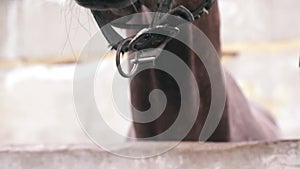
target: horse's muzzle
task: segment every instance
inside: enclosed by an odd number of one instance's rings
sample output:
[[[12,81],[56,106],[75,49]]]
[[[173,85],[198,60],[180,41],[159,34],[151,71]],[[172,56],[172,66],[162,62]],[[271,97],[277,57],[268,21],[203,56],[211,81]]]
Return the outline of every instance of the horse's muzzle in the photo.
[[[102,10],[117,9],[124,8],[130,6],[132,2],[133,3],[137,1],[138,0],[75,0],[78,4],[84,7],[95,10]]]

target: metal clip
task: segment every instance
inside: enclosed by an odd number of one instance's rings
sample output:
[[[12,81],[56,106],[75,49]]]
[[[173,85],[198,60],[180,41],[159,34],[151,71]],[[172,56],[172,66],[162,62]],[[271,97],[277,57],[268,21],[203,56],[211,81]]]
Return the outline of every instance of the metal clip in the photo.
[[[133,39],[131,38],[127,38],[118,45],[116,56],[116,65],[118,70],[121,76],[122,75],[124,77],[128,78],[132,76],[136,71],[138,67],[138,63],[133,63],[133,65],[130,71],[127,73],[124,72],[120,62],[121,62],[121,55],[122,55],[126,52],[122,50],[127,46],[128,46],[129,42]],[[136,59],[138,59],[137,57]]]
[[[171,38],[175,36],[179,33],[179,29],[176,27],[172,27],[164,25],[159,25],[152,28],[147,28],[143,29],[137,34],[132,39],[131,37],[124,40],[118,44],[116,56],[116,65],[119,72],[122,76],[128,78],[135,74],[139,65],[147,63],[152,62],[154,63],[156,59],[160,54],[165,46],[171,39]],[[131,59],[130,62],[132,65],[132,67],[127,74],[124,72],[120,62],[121,56],[126,52],[134,52],[135,54],[134,59]]]
[[[203,8],[202,12],[204,12],[202,13],[208,15],[209,13],[208,9],[204,8]]]

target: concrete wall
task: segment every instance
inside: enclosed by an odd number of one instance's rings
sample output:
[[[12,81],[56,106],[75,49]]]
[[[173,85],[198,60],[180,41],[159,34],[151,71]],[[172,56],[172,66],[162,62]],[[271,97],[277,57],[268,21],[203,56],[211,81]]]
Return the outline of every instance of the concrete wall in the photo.
[[[0,0],[0,58],[10,59],[28,57],[45,57],[61,55],[71,55],[78,56],[82,48],[94,33],[99,30],[88,10],[82,8],[75,4],[62,4],[66,1],[73,2],[73,0],[49,0],[45,1],[25,0],[11,1],[13,0]],[[279,0],[270,0],[266,1],[256,0],[250,0],[246,1],[238,0],[219,0],[221,12],[222,30],[223,42],[254,41],[291,39],[300,38],[300,25],[298,22],[300,0],[289,0],[285,1]],[[104,53],[107,49],[107,44],[103,37],[103,44],[98,45]]]
[[[223,42],[255,41],[273,40],[292,39],[300,39],[300,25],[298,21],[300,1],[298,0],[288,0],[284,1],[280,0],[270,0],[266,1],[256,0],[249,0],[245,1],[241,0],[220,0],[221,17],[222,25]]]
[[[154,169],[158,168],[169,169],[222,169],[292,169],[300,167],[300,141],[284,141],[282,142],[259,143],[243,144],[228,144],[196,143],[182,143],[170,151],[164,154],[150,158],[138,159],[130,159],[110,154],[91,145],[54,146],[14,146],[0,147],[0,169],[64,169],[68,168],[73,169],[111,169],[115,168],[130,169]],[[125,144],[118,148],[118,151],[122,152],[141,153],[155,149],[159,149],[170,144],[167,142],[155,143],[152,142],[148,143],[131,143]]]

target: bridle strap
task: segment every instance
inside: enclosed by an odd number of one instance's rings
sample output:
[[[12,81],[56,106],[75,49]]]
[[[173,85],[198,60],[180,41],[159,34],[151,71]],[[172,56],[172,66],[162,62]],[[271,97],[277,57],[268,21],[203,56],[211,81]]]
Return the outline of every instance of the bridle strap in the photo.
[[[147,24],[137,24],[129,25],[124,23],[116,22],[112,22],[104,18],[103,15],[101,11],[97,11],[91,10],[92,13],[103,35],[107,40],[111,47],[116,50],[118,46],[119,43],[125,39],[117,33],[112,27],[113,26],[120,28],[127,29],[141,29],[149,27],[149,25]],[[190,11],[194,18],[195,19],[197,19],[206,14],[207,14],[208,9],[209,11],[213,5],[215,1],[216,0],[204,0],[195,10],[191,11]],[[159,0],[158,7],[157,11],[160,12],[164,13],[168,13],[170,10],[172,3],[173,0]],[[136,1],[140,5],[143,3],[139,0]]]
[[[204,2],[199,5],[195,10],[191,11],[195,19],[197,19],[204,15],[204,14],[210,10],[215,2],[215,0],[204,0]]]
[[[204,0],[203,2],[192,11],[190,11],[193,15],[196,20],[205,14],[205,12],[209,11],[215,2],[217,0]],[[172,3],[173,0],[159,0],[157,12],[158,11],[162,13],[168,13],[169,9],[170,10]]]
[[[102,17],[102,12],[91,10],[92,13],[103,35],[108,42],[111,46],[113,49],[117,49],[117,47],[116,45],[120,42],[124,40],[124,38],[118,33],[114,30],[110,22],[104,17]]]
[[[158,4],[158,9],[156,11],[163,13],[168,13],[169,9],[170,10],[172,3],[173,0],[159,0],[160,2]]]
[[[191,12],[195,20],[196,19],[197,19],[204,15],[206,13],[203,11],[209,11],[213,5],[215,1],[216,0],[205,0],[204,2],[200,4],[197,8],[192,11]],[[123,19],[118,19],[118,21],[113,21],[111,24],[116,27],[118,28],[125,29],[141,29],[149,27],[149,25],[147,24],[133,24],[127,25],[129,24],[123,24],[126,23],[121,20]],[[167,11],[162,13],[167,13],[170,9],[172,1],[173,0],[166,0],[165,3],[161,3],[164,8],[165,9],[169,9],[167,10],[161,10],[163,11]],[[160,4],[159,2],[158,4]],[[172,14],[171,12],[170,14]],[[100,20],[99,22],[101,22]],[[206,10],[203,10],[204,9]]]
[[[148,49],[157,49],[163,49],[170,40],[177,35],[180,30],[178,26],[186,22],[192,22],[195,20],[208,13],[215,1],[216,0],[205,0],[196,8],[192,11],[181,5],[171,9],[172,3],[173,0],[159,0],[158,6],[150,25],[134,25],[134,28],[141,27],[140,31],[132,37],[124,38],[114,30],[112,26],[117,26],[118,28],[118,22],[110,22],[107,18],[103,16],[105,14],[100,11],[91,11],[102,33],[107,40],[111,47],[113,49],[117,51],[116,56],[116,65],[120,74],[124,77],[128,78],[132,76],[136,72],[138,65],[146,63],[150,61],[154,63],[155,59],[160,55],[160,53],[152,54],[145,54],[148,56],[142,56],[144,51]],[[124,72],[121,63],[120,59],[122,55],[127,52],[139,52],[135,56],[135,58],[132,63],[133,63],[133,67],[128,73]],[[169,18],[170,15],[174,15],[184,21],[176,22]],[[126,25],[122,28],[128,28],[126,22],[129,20],[123,18],[123,23],[119,22],[120,24],[119,26]],[[140,0],[135,1],[140,5],[142,5]],[[167,33],[166,35],[159,34],[163,31]],[[136,10],[135,4],[132,4]],[[166,23],[171,22],[173,23]]]

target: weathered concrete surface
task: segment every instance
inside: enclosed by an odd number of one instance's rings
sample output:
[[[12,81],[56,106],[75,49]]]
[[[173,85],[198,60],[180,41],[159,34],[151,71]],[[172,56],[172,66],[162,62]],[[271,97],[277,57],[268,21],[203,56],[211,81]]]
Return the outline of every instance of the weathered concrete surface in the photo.
[[[0,169],[7,169],[76,169],[104,169],[115,168],[130,169],[151,168],[155,169],[160,168],[166,169],[170,168],[175,169],[179,168],[188,169],[198,168],[217,169],[225,168],[239,169],[243,168],[248,169],[260,168],[264,169],[268,168],[272,169],[283,168],[300,168],[300,141],[277,141],[279,142],[259,143],[252,143],[248,144],[242,143],[234,144],[226,143],[222,144],[204,143],[182,143],[172,150],[160,156],[142,159],[131,159],[119,157],[99,149],[92,145],[53,146],[5,146],[0,148]],[[170,144],[167,142],[147,142],[149,143],[142,142],[138,143],[131,143],[125,144],[118,148],[121,151],[139,152],[148,151],[155,149],[159,149]]]
[[[98,26],[94,22],[89,10],[82,8],[75,4],[67,4],[75,2],[72,0],[49,0],[45,1],[27,0],[0,0],[0,59],[6,59],[29,58],[43,58],[53,56],[62,55],[59,57],[70,56],[78,56],[86,43],[98,30]],[[245,1],[231,0],[219,0],[220,4],[222,27],[222,36],[223,42],[258,41],[278,40],[287,39],[300,39],[300,25],[298,21],[300,0],[270,0],[266,1],[256,0]],[[107,44],[103,37],[103,44],[99,44],[100,53],[107,51]]]

